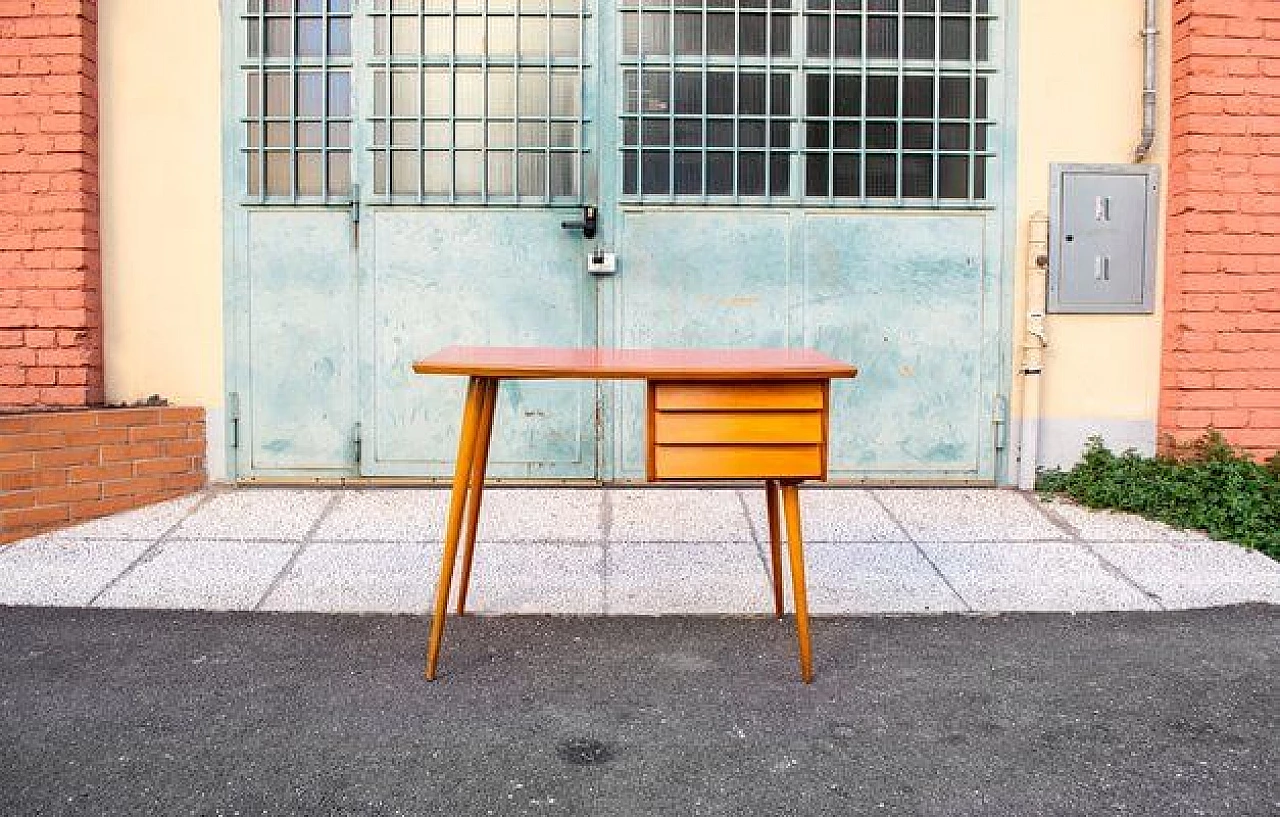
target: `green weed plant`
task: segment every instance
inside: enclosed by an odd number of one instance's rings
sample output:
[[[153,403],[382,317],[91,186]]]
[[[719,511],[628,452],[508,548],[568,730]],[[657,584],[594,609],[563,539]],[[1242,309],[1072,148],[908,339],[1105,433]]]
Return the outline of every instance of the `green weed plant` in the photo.
[[[1143,456],[1131,449],[1119,454],[1110,451],[1097,436],[1090,438],[1082,461],[1068,471],[1054,470],[1041,473],[1036,486],[1044,494],[1065,494],[1086,507],[1128,511],[1178,527],[1205,530],[1212,538],[1231,541],[1259,550],[1280,561],[1280,451],[1261,464],[1229,445],[1217,431],[1210,431],[1198,441],[1171,447],[1170,453],[1154,457]]]

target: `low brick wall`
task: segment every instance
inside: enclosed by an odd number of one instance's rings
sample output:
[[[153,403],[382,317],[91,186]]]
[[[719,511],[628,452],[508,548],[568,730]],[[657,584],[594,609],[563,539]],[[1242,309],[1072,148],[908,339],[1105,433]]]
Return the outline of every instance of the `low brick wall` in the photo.
[[[165,500],[200,489],[205,483],[205,414],[202,408],[155,408],[97,409],[0,415],[0,544],[63,526]]]

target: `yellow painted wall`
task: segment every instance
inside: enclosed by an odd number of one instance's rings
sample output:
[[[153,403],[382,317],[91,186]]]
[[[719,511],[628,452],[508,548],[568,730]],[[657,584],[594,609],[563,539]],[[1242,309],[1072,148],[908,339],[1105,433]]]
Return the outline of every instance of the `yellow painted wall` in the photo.
[[[1141,33],[1144,10],[1143,0],[1073,0],[1022,0],[1019,25],[1020,53],[1018,83],[1018,174],[1017,213],[1019,244],[1015,258],[1018,287],[1015,297],[1014,361],[1018,360],[1027,305],[1024,295],[1030,218],[1049,211],[1050,163],[1130,163],[1140,135],[1143,70]],[[1044,355],[1043,413],[1047,417],[1154,422],[1157,409],[1161,340],[1161,263],[1153,315],[1052,315],[1046,319],[1049,346]],[[1160,104],[1157,119],[1157,138],[1147,163],[1162,165],[1162,194],[1167,185],[1169,39],[1171,32],[1169,0],[1160,0]],[[1012,404],[1016,415],[1020,404],[1016,393]],[[1163,250],[1163,231],[1158,243]]]
[[[221,30],[218,0],[99,0],[99,98],[104,316],[107,398],[112,401],[132,401],[156,393],[180,404],[221,407],[223,399],[221,132]]]

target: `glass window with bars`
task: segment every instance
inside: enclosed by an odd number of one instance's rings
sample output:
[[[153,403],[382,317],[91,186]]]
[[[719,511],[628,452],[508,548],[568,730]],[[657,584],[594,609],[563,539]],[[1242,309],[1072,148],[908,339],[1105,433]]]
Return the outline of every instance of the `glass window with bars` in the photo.
[[[351,93],[352,17],[351,0],[247,0],[242,20],[246,42],[242,67],[245,107],[241,117],[242,151],[245,161],[245,189],[249,197],[262,201],[345,201],[350,197],[352,129]]]
[[[992,158],[990,105],[994,11],[991,0],[622,0],[620,14],[621,70],[621,182],[624,201],[748,202],[783,199],[815,204],[937,206],[982,204],[987,198],[988,165]]]
[[[588,65],[585,40],[588,12],[583,0],[375,0],[371,10],[374,40],[372,124],[373,193],[399,201],[433,202],[576,203],[581,202],[588,119],[582,105],[584,75]]]

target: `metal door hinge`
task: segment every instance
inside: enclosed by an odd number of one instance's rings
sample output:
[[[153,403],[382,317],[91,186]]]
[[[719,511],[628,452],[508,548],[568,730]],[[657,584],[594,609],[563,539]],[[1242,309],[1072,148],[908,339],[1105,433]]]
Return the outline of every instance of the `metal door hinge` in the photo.
[[[992,420],[994,428],[994,443],[996,451],[1002,451],[1008,446],[1009,402],[1005,395],[995,395]]]
[[[361,464],[362,458],[362,448],[363,444],[362,437],[362,429],[360,421],[354,424],[353,436],[354,450],[354,460],[357,465]]]
[[[228,414],[230,422],[230,440],[232,449],[238,449],[240,445],[240,402],[238,393],[233,392],[228,394]]]
[[[353,245],[358,245],[359,241],[360,224],[361,216],[361,189],[359,184],[351,184],[351,199],[349,207],[349,216],[351,225]]]

